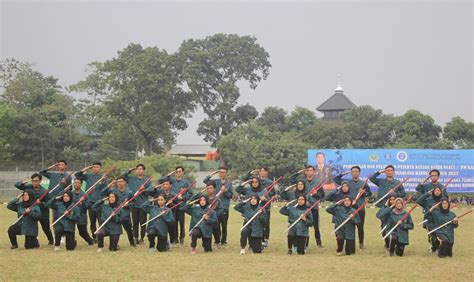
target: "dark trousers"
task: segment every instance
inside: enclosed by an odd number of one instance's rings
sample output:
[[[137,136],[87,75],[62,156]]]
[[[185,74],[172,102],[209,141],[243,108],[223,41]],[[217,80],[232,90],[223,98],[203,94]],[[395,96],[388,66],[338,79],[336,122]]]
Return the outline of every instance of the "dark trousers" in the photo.
[[[91,208],[88,211],[89,213],[90,229],[92,236],[95,239],[97,237],[95,233],[97,229],[97,223],[101,224],[100,223],[99,220],[99,216],[97,212]]]
[[[392,255],[395,252],[397,256],[403,256],[405,245],[405,244],[398,242],[398,238],[397,235],[393,234],[390,234],[389,237],[389,251]]]
[[[125,221],[121,223],[121,224],[127,235],[130,245],[133,245],[134,243],[134,238],[132,228],[132,224],[130,219],[129,219]]]
[[[65,237],[66,250],[74,250],[76,246],[75,235],[74,237],[74,232],[69,232],[64,230],[64,228],[62,224],[59,223],[54,226],[56,226],[55,233],[55,246],[58,247],[60,246],[61,237],[64,235]]]
[[[336,236],[337,244],[337,252],[339,253],[343,251],[345,244],[345,254],[348,255],[355,254],[355,240],[346,240],[341,236]]]
[[[252,231],[248,226],[241,231],[240,244],[243,250],[246,246],[248,240],[251,250],[252,248],[253,253],[261,253],[262,251],[262,237],[255,237],[251,236]]]
[[[104,227],[97,233],[98,245],[99,248],[103,248],[104,246],[104,237],[108,236],[110,237],[109,250],[112,251],[117,251],[118,249],[118,244],[120,236],[119,234],[109,234]]]
[[[155,246],[155,238],[158,237],[158,241],[156,245],[156,247],[159,252],[163,252],[167,251],[167,237],[158,235],[153,229],[147,236],[148,236],[149,244],[149,248],[154,248]]]
[[[227,208],[218,218],[218,227],[220,231],[220,243],[222,244],[226,244],[227,242],[227,226],[229,215],[229,211]]]
[[[263,228],[263,237],[266,241],[267,240],[269,239],[270,231],[270,225],[271,209],[269,208],[265,210],[267,211],[266,212],[268,220],[264,223]]]
[[[428,235],[428,242],[431,243],[431,248],[432,252],[436,252],[434,251],[439,250],[440,244],[440,242],[437,237],[435,233]]]
[[[321,239],[320,229],[319,225],[320,225],[319,213],[319,209],[315,209],[317,208],[311,210],[311,211],[313,218],[313,226],[315,234],[315,237],[317,245],[321,245],[322,244]]]
[[[12,246],[18,246],[17,237],[19,235],[21,235],[21,225],[19,224],[15,224],[11,226],[10,226],[8,230],[8,235]],[[25,249],[32,249],[36,247],[39,247],[36,236],[31,236],[25,235],[25,241],[24,245]]]
[[[385,243],[384,246],[387,250],[389,248],[389,244],[390,240],[388,236],[387,238],[384,239]],[[384,230],[382,233],[382,239],[384,236],[385,238],[386,232],[388,232],[388,230]]]
[[[196,248],[197,244],[197,240],[198,238],[202,238],[202,245],[204,249],[205,252],[212,252],[212,238],[206,238],[202,237],[202,233],[199,227],[192,229],[191,242],[191,246],[192,248]]]
[[[176,216],[175,232],[176,236],[176,242],[174,243],[177,243],[178,239],[178,233],[179,235],[179,239],[182,240],[184,239],[186,231],[185,230],[185,212],[182,210],[180,210],[178,209],[175,214]]]
[[[287,238],[288,242],[288,249],[291,249],[294,245],[297,249],[297,253],[301,255],[304,255],[305,253],[305,249],[307,238],[307,237],[300,236],[296,235],[296,232],[292,229],[291,228],[288,232]]]
[[[133,207],[131,208],[132,212],[133,232],[133,234],[134,238],[138,238],[143,239],[145,236],[146,230],[146,226],[141,226],[146,222],[147,218],[147,213],[143,210],[139,208],[135,208]],[[139,235],[139,228],[140,230],[140,238]]]
[[[452,257],[453,253],[452,252],[453,247],[453,243],[449,243],[447,238],[446,237],[442,235],[438,235],[435,240],[439,242],[439,251],[438,256],[442,258],[447,256]]]
[[[77,225],[77,228],[79,232],[79,235],[90,245],[94,244],[93,243],[93,240],[89,234],[87,230],[87,225],[83,224],[85,225]]]
[[[358,235],[359,243],[362,244],[364,243],[364,232],[365,214],[365,209],[361,209],[358,214],[359,216],[360,222],[357,226]]]
[[[177,223],[176,224],[176,221],[172,222],[166,222],[168,229],[169,238],[171,243],[175,243],[177,240],[177,234],[175,232],[176,227],[175,227]]]
[[[47,216],[43,215],[39,221],[43,231],[46,236],[48,240],[48,242],[53,243],[53,236],[50,227],[49,213]]]
[[[219,223],[214,223],[212,226],[212,231],[214,239],[214,241],[217,245],[218,244],[221,242],[221,233],[219,227]]]

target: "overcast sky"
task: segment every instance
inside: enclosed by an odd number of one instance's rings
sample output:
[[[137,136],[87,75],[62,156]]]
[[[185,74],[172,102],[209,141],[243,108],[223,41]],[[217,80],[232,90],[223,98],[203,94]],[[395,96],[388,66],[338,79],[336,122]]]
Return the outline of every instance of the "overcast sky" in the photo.
[[[416,109],[432,116],[442,126],[456,114],[469,121],[474,122],[473,83],[473,1],[290,1],[176,1],[172,2],[156,1],[129,2],[125,1],[34,1],[1,1],[1,17],[0,52],[2,59],[11,58],[34,63],[37,69],[45,74],[57,77],[61,85],[68,86],[86,77],[86,65],[93,61],[103,61],[114,57],[118,51],[132,42],[148,46],[157,46],[174,53],[184,39],[201,38],[218,33],[232,33],[255,36],[260,44],[269,52],[272,66],[269,78],[252,91],[247,86],[241,89],[240,103],[251,102],[260,112],[267,106],[278,106],[290,111],[298,104],[313,110],[334,93],[338,74],[342,75],[342,85],[347,96],[357,105],[370,105],[385,112],[400,115],[410,109]],[[199,111],[189,122],[189,129],[178,136],[178,144],[205,143],[195,132],[198,123],[204,116]]]

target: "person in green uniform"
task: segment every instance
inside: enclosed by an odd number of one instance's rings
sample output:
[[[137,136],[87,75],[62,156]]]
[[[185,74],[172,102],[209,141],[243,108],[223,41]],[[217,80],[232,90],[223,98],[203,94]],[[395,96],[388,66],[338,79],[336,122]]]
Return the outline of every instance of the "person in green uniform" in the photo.
[[[289,182],[291,184],[295,184],[299,180],[305,181],[305,186],[308,192],[314,187],[319,184],[320,184],[321,180],[316,177],[315,170],[313,166],[309,165],[305,167],[307,168],[301,170],[296,173],[291,175]],[[315,239],[318,247],[322,249],[322,242],[320,228],[320,223],[319,210],[318,205],[311,210],[313,222],[312,225],[314,229]],[[324,189],[322,188],[317,191],[317,199],[323,199],[325,194]],[[313,200],[310,200],[310,204],[312,204]]]
[[[175,221],[175,217],[173,213],[166,205],[166,200],[164,195],[159,195],[156,199],[156,201],[151,202],[146,202],[142,204],[142,208],[150,215],[150,219],[155,217],[164,212],[164,214],[156,219],[150,222],[147,227],[147,235],[149,242],[149,252],[152,253],[154,252],[155,244],[155,238],[157,238],[156,249],[160,252],[164,252],[168,250],[167,244],[167,240],[168,228],[169,224]]]
[[[203,182],[207,185],[210,180],[214,181],[216,188],[216,194],[222,190],[224,192],[220,198],[222,206],[221,214],[218,218],[218,225],[220,230],[221,240],[220,245],[224,247],[227,245],[227,229],[229,216],[229,212],[230,202],[233,196],[233,190],[232,181],[226,177],[228,171],[226,167],[220,167],[219,170],[214,172],[210,175],[206,176]],[[219,177],[216,179],[211,179],[214,174],[219,174]]]
[[[310,213],[304,214],[307,209],[308,209],[306,196],[300,195],[297,199],[297,205],[286,205],[281,208],[280,211],[281,214],[288,216],[288,224],[290,225],[299,219],[300,219],[298,223],[288,230],[287,240],[288,244],[288,254],[291,255],[292,253],[293,246],[295,246],[298,254],[301,255],[305,255],[306,243],[309,237],[309,228],[313,223],[312,214]]]
[[[345,254],[350,255],[355,254],[355,226],[361,222],[357,214],[349,220],[346,224],[336,232],[337,249],[336,252],[337,255],[341,255],[345,244]],[[333,215],[333,223],[335,224],[335,228],[339,227],[355,210],[353,207],[353,200],[350,195],[346,195],[343,199],[337,202],[326,209],[327,212]]]
[[[398,185],[400,181],[394,178],[395,170],[394,165],[389,165],[384,168],[384,170],[378,171],[371,175],[372,176],[368,179],[378,187],[378,189],[376,201],[377,201],[388,193],[395,193],[398,198],[403,198],[407,195],[404,188],[401,184],[395,191],[394,187]],[[381,173],[386,175],[386,179],[377,178]],[[377,204],[379,208],[383,207],[384,203],[382,201]]]
[[[35,198],[33,190],[30,189],[23,192],[20,199],[19,198],[15,198],[8,203],[7,207],[8,209],[16,212],[19,218],[26,210],[26,215],[18,222],[10,226],[8,230],[8,234],[10,241],[11,245],[11,249],[18,249],[17,235],[25,235],[25,241],[24,245],[25,249],[39,248],[39,244],[37,239],[38,233],[38,226],[37,222],[42,216],[41,210],[38,205],[33,205]]]
[[[137,244],[142,244],[146,233],[146,225],[142,225],[147,221],[147,215],[145,211],[141,209],[141,205],[147,201],[148,201],[148,197],[147,193],[142,193],[131,202],[131,208],[133,229],[134,243]],[[137,164],[135,167],[130,169],[125,173],[123,175],[126,179],[128,183],[128,187],[132,193],[136,193],[138,190],[144,183],[148,177],[145,174],[145,169],[146,169],[144,164]],[[145,187],[146,190],[151,186],[149,182]],[[135,175],[131,175],[131,171],[135,171]]]
[[[89,194],[84,204],[88,209],[89,218],[90,224],[90,229],[94,242],[97,242],[95,231],[99,222],[99,216],[92,207],[94,203],[95,203],[100,199],[102,191],[106,189],[108,184],[105,180],[98,183],[95,187],[93,192]],[[98,181],[103,177],[102,168],[101,162],[94,162],[92,165],[84,168],[75,174],[76,179],[80,179],[86,182],[85,191],[87,191]],[[90,170],[92,172],[86,172]]]
[[[48,190],[42,187],[40,184],[42,180],[42,176],[38,173],[31,174],[31,184],[28,184],[27,181],[20,182],[20,181],[15,184],[16,188],[23,191],[29,190],[33,190],[34,194],[34,200],[40,198],[43,194],[48,192]],[[39,220],[42,229],[48,240],[48,245],[53,245],[54,241],[52,233],[50,227],[49,212],[49,208],[44,203],[50,199],[50,195],[49,194],[44,197],[42,202],[38,204],[42,215]]]
[[[80,236],[87,242],[89,246],[93,245],[93,238],[89,234],[87,230],[87,205],[86,207],[87,200],[78,205],[80,213],[79,219],[75,222]],[[83,182],[80,178],[75,178],[73,182],[73,191],[72,196],[74,204],[75,202],[76,204],[85,193],[82,189]]]
[[[118,244],[120,236],[122,233],[122,228],[121,223],[123,220],[122,208],[121,211],[114,215],[101,230],[97,233],[98,247],[97,252],[103,252],[104,244],[104,237],[108,236],[110,237],[109,250],[112,251],[118,251]],[[109,193],[107,203],[102,199],[98,200],[92,207],[99,215],[100,219],[100,222],[104,222],[113,212],[119,205],[118,200],[118,195],[113,191]]]
[[[263,230],[265,223],[268,219],[264,209],[252,222],[241,231],[240,239],[240,243],[241,249],[240,254],[243,255],[245,254],[245,249],[248,241],[250,246],[250,250],[254,253],[262,253]],[[260,210],[260,199],[258,194],[254,194],[250,196],[250,200],[245,203],[242,202],[237,204],[234,209],[240,213],[244,219],[243,226]]]
[[[434,228],[441,226],[447,222],[452,221],[451,223],[438,230],[434,232],[435,236],[436,243],[439,247],[438,257],[443,258],[448,257],[452,257],[453,253],[454,237],[454,229],[458,227],[458,221],[455,213],[450,210],[450,204],[448,199],[445,198],[441,200],[440,208],[431,211],[433,212],[428,211],[428,216],[429,220],[433,223]]]
[[[372,193],[369,185],[365,183],[360,177],[361,168],[358,166],[352,166],[349,172],[343,173],[339,175],[334,178],[334,182],[341,186],[343,180],[349,184],[350,194],[353,199],[356,199],[357,195],[361,192],[361,195],[355,204],[357,206],[361,206],[365,201],[365,199],[372,196]],[[358,212],[360,222],[357,226],[359,245],[360,249],[364,249],[364,237],[365,211],[365,207]],[[343,176],[350,173],[351,175],[351,179],[345,180],[342,179]],[[362,190],[366,190],[362,194]]]
[[[407,212],[405,209],[405,203],[403,199],[397,198],[394,205],[393,209],[388,210],[387,226],[387,230],[391,230],[396,224],[398,224],[397,228],[389,235],[389,255],[392,256],[395,254],[398,256],[403,256],[404,252],[405,246],[409,244],[409,230],[413,229],[414,225],[410,214],[402,222],[402,218]]]
[[[67,212],[67,211],[73,202],[73,192],[69,190],[64,192],[62,196],[57,196],[57,198],[52,198],[46,203],[50,208],[57,211],[59,217],[65,215],[60,221],[56,223],[55,234],[55,246],[54,250],[59,252],[61,237],[65,235],[65,240],[66,250],[74,250],[77,244],[75,237],[76,221],[80,220],[80,210],[78,206],[74,207],[71,211]]]
[[[215,211],[209,207],[209,199],[205,196],[199,196],[199,202],[198,206],[187,203],[179,207],[191,216],[190,228],[191,236],[191,253],[196,255],[197,251],[196,247],[198,238],[202,238],[202,245],[205,252],[212,252],[212,225],[218,221],[217,216]],[[198,226],[195,225],[202,219]]]

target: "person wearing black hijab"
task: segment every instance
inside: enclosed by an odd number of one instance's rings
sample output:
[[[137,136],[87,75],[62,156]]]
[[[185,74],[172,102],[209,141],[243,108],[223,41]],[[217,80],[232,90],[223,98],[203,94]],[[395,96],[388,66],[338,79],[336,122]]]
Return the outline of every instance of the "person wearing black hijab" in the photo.
[[[8,230],[8,233],[11,244],[11,249],[18,249],[17,235],[25,235],[25,249],[29,249],[38,248],[39,244],[37,239],[38,233],[38,220],[41,219],[42,215],[41,211],[38,205],[33,205],[35,200],[35,195],[33,190],[29,189],[24,191],[20,197],[15,198],[8,203],[7,208],[13,211],[17,212],[19,218],[25,211],[26,213],[20,221],[15,224],[10,226]]]
[[[313,223],[313,218],[311,213],[304,215],[305,211],[308,209],[306,196],[300,195],[297,198],[297,205],[290,204],[285,206],[280,209],[280,213],[284,215],[288,216],[288,221],[289,225],[293,224],[297,219],[302,219],[288,231],[287,240],[288,238],[288,254],[291,255],[293,246],[296,246],[297,252],[300,256],[305,254],[306,241],[307,242],[309,235],[309,227],[311,227]]]
[[[66,212],[73,203],[73,191],[67,190],[60,196],[51,199],[47,202],[47,206],[56,211],[57,211],[58,218],[64,215],[63,214],[67,213],[60,221],[56,223],[54,231],[55,239],[55,246],[54,250],[59,251],[60,247],[61,237],[65,235],[65,242],[67,250],[74,250],[77,244],[75,237],[76,222],[80,219],[81,214],[78,206],[74,207],[70,212]]]
[[[443,199],[438,209],[433,210],[432,212],[428,212],[428,218],[433,224],[433,229],[446,223],[447,222],[451,221],[453,222],[440,229],[434,232],[435,244],[439,248],[438,257],[443,258],[448,257],[452,257],[453,254],[452,251],[454,243],[454,229],[458,227],[458,221],[455,213],[450,210],[450,204],[448,199]]]
[[[345,244],[345,254],[350,255],[355,254],[355,226],[361,222],[357,213],[355,216],[344,225],[335,233],[336,237],[337,245],[336,255],[342,255],[342,251]],[[333,215],[333,223],[335,224],[335,228],[337,228],[356,210],[353,207],[353,200],[350,195],[346,195],[339,201],[335,203],[326,209],[327,212]]]
[[[121,223],[124,217],[124,211],[122,208],[112,219],[108,221],[102,229],[97,232],[98,247],[97,252],[103,252],[104,242],[104,237],[109,236],[110,238],[109,251],[118,251],[118,244],[120,236],[123,232]],[[105,222],[107,219],[119,205],[119,196],[115,191],[111,191],[108,195],[107,199],[102,199],[97,201],[92,207],[98,214],[101,222]],[[103,201],[108,200],[107,204]]]
[[[190,228],[191,236],[191,253],[196,254],[197,239],[202,237],[202,244],[205,252],[212,252],[212,226],[218,221],[216,212],[209,207],[209,200],[207,196],[200,196],[199,201],[197,206],[187,203],[179,208],[179,209],[183,210],[191,216]],[[196,225],[202,218],[203,220],[196,227]]]
[[[243,255],[245,254],[245,248],[247,244],[247,241],[249,241],[250,247],[253,253],[262,253],[263,232],[265,224],[268,219],[265,209],[252,222],[241,231],[241,235],[240,240],[241,250],[240,254]],[[250,196],[250,199],[246,203],[242,202],[238,204],[234,207],[235,210],[241,213],[244,218],[244,226],[260,209],[260,197],[256,194],[254,194]]]

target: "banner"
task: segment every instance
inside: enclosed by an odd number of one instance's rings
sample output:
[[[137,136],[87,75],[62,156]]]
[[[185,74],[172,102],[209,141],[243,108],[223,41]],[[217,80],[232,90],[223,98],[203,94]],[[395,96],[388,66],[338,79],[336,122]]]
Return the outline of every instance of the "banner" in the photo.
[[[409,176],[408,182],[404,184],[405,191],[415,191],[416,186],[428,176],[431,169],[438,169],[441,173],[439,182],[446,183],[450,178],[454,178],[447,188],[448,192],[459,193],[470,193],[474,192],[474,150],[442,150],[420,149],[325,149],[323,150],[311,149],[308,152],[308,164],[315,166],[317,175],[319,171],[321,178],[325,174],[335,176],[342,172],[349,171],[352,166],[357,165],[361,167],[361,178],[364,178],[376,171],[383,170],[389,163],[395,167],[395,178],[400,180]],[[372,191],[376,192],[378,188],[369,181]],[[350,178],[349,174],[343,178]],[[335,188],[335,183],[331,185]],[[378,177],[386,177],[382,175]]]

